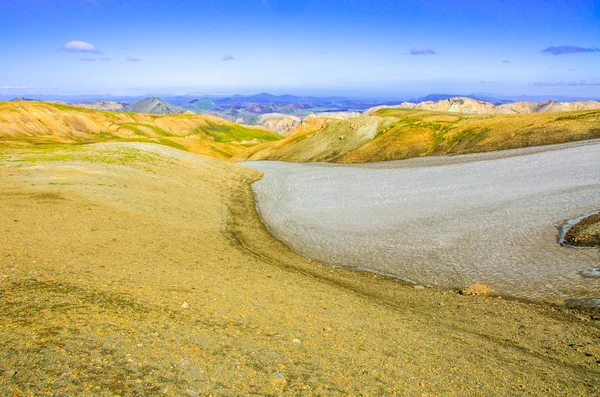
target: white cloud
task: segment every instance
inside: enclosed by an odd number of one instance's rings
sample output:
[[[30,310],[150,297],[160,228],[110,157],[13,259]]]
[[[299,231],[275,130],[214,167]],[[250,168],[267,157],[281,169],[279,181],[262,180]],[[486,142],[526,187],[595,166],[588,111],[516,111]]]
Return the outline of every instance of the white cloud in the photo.
[[[128,57],[127,56],[127,61],[130,62],[140,62],[141,60],[140,58]]]
[[[0,90],[15,90],[32,89],[36,87],[28,86],[20,86],[8,85],[6,86],[0,86]]]
[[[69,41],[63,45],[62,49],[69,52],[82,53],[94,53],[98,54],[101,53],[96,46],[90,43],[83,41]]]
[[[43,89],[56,89],[60,87],[58,86],[49,86],[51,87],[45,86],[34,86],[14,85],[6,85],[4,86],[0,86],[0,90],[22,90]]]
[[[548,87],[557,86],[600,86],[600,80],[596,80],[592,79],[593,80],[587,80],[569,81],[563,82],[565,81],[555,82],[537,82],[532,84],[532,85],[537,86],[550,86]]]

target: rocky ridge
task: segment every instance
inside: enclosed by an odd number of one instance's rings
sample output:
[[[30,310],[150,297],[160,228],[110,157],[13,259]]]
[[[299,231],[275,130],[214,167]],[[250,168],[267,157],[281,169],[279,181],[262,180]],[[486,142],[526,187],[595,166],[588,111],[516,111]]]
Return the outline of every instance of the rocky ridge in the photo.
[[[600,102],[594,101],[561,102],[551,101],[545,101],[540,103],[530,102],[518,102],[499,105],[495,105],[491,103],[466,97],[455,97],[445,100],[435,101],[427,101],[418,103],[404,102],[398,105],[386,105],[373,107],[365,111],[363,115],[371,115],[382,109],[388,108],[405,109],[414,109],[458,113],[485,114],[515,114],[534,113],[557,112],[600,109]]]

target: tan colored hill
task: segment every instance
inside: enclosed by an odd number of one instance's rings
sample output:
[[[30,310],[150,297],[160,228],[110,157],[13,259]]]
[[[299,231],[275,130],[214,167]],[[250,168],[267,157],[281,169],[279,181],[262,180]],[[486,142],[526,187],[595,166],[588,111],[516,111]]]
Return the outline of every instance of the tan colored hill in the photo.
[[[516,114],[531,113],[558,112],[600,109],[600,102],[594,101],[561,102],[547,101],[539,103],[531,102],[519,102],[495,106],[491,103],[466,97],[456,97],[445,100],[435,101],[429,101],[418,103],[405,102],[401,104],[392,106],[379,106],[371,108],[364,112],[365,116],[374,114],[380,110],[388,108],[411,109],[416,109],[443,112],[479,114]]]
[[[485,152],[504,149],[560,143],[600,137],[600,110],[553,113],[549,112],[512,115],[479,115],[430,111],[411,109],[380,109],[371,115],[344,121],[330,121],[323,129],[306,127],[278,142],[258,145],[236,156],[233,160],[280,160],[302,162],[321,161],[352,163],[393,160],[419,156]]]
[[[139,141],[160,143],[166,145],[213,157],[225,159],[243,151],[248,146],[261,142],[282,139],[279,135],[261,128],[242,126],[229,121],[206,115],[157,115],[91,110],[53,103],[35,102],[0,103],[0,143],[13,145],[26,144],[87,143],[110,141]]]
[[[288,115],[280,113],[267,113],[259,116],[256,121],[256,124],[269,130],[277,133],[283,136],[286,136],[292,133],[302,122],[301,118],[292,115]]]
[[[359,117],[363,114],[359,112],[341,111],[328,111],[330,112],[325,112],[313,113],[306,116],[305,119],[310,118],[326,118],[344,120],[348,120],[354,118]]]
[[[119,102],[99,100],[101,101],[96,101],[92,102],[72,104],[71,106],[97,110],[116,111],[122,111],[125,107],[123,103]]]

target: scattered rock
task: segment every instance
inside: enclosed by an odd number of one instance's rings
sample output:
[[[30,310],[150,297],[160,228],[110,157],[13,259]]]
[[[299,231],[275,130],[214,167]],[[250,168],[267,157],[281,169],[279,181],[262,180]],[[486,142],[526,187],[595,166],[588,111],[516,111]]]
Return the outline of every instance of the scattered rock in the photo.
[[[489,295],[490,291],[486,284],[471,284],[466,288],[461,291],[461,295],[465,295],[484,296]]]
[[[199,395],[199,393],[193,390],[186,390],[186,394],[191,397],[198,397]]]
[[[421,290],[426,288],[422,285],[415,285],[414,284],[413,289],[417,289]]]
[[[287,381],[283,374],[282,374],[278,372],[274,372],[269,375],[269,379],[270,383],[274,386],[283,387],[287,384]]]
[[[186,302],[184,302],[181,307],[184,309],[188,309],[189,308],[189,304]]]
[[[595,267],[597,268],[584,269],[586,270],[581,271],[581,275],[584,277],[591,277],[589,278],[596,277],[600,277],[600,267]]]
[[[558,242],[569,246],[582,247],[600,247],[600,212],[581,219],[568,230],[564,236],[563,241]],[[563,228],[567,227],[571,221],[567,221],[563,226]]]
[[[295,338],[294,337],[293,342],[297,344],[301,344],[302,342],[299,338]]]
[[[183,360],[180,364],[181,367],[186,367],[192,364],[191,363],[189,360]]]

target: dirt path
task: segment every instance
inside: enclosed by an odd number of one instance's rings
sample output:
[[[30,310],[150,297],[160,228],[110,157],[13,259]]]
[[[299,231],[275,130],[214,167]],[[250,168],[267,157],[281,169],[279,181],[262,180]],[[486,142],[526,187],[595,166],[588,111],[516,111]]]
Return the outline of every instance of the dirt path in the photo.
[[[298,256],[270,236],[256,215],[250,184],[261,175],[249,168],[156,146],[115,144],[44,149],[2,149],[0,155],[0,395],[34,396],[55,395],[133,396],[138,395],[412,395],[594,395],[600,391],[600,322],[596,314],[489,298],[468,297],[431,289],[413,289],[410,285],[375,275],[327,267]]]

